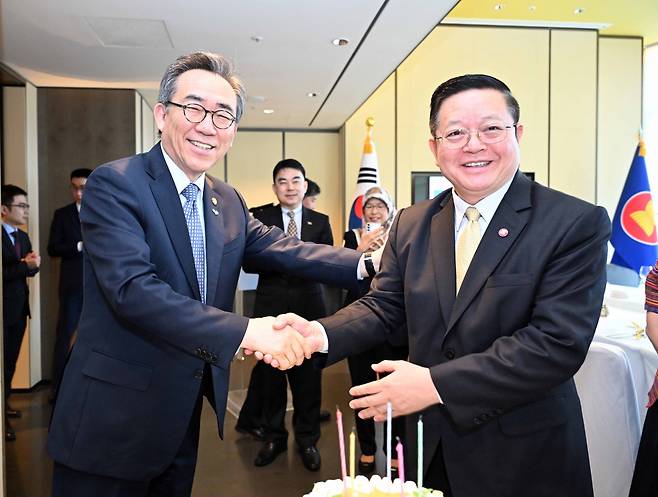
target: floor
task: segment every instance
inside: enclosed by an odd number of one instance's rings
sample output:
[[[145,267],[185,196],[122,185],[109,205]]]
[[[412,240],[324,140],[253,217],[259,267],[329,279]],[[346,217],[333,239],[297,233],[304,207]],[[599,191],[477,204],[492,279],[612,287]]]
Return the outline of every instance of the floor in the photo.
[[[226,419],[225,441],[219,440],[214,414],[209,405],[205,404],[203,408],[198,465],[193,490],[193,497],[258,497],[266,495],[270,497],[300,497],[310,491],[314,481],[337,478],[339,474],[338,444],[334,413],[337,404],[344,413],[346,432],[351,428],[351,411],[347,405],[348,397],[349,377],[345,360],[325,370],[323,377],[323,407],[332,411],[332,421],[322,424],[322,436],[318,444],[322,457],[322,468],[317,472],[309,472],[304,467],[291,439],[288,452],[281,455],[270,466],[255,468],[253,461],[261,444],[234,431],[235,417],[228,413]],[[52,475],[52,463],[45,451],[46,432],[50,414],[50,407],[47,401],[49,390],[45,388],[38,388],[33,392],[12,394],[11,401],[13,406],[23,411],[23,417],[12,423],[17,433],[17,442],[6,443],[7,497],[50,497],[50,483]],[[231,388],[239,388],[248,381],[248,375],[252,364],[249,360],[234,364]],[[290,428],[291,415],[289,411],[286,424]]]

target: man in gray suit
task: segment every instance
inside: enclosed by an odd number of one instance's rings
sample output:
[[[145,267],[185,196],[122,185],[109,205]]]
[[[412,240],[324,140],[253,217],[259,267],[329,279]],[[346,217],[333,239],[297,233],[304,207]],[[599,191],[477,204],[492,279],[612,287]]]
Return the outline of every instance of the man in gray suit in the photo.
[[[519,141],[523,134],[518,103],[504,83],[488,75],[466,75],[448,80],[435,90],[431,102],[429,147],[440,169],[454,186],[434,199],[401,210],[393,224],[378,273],[368,295],[334,315],[310,324],[292,315],[281,316],[280,323],[289,323],[317,341],[314,349],[328,351],[327,364],[370,347],[399,332],[405,322],[408,329],[409,361],[385,361],[372,367],[379,373],[391,373],[381,380],[352,388],[352,408],[361,409],[360,417],[385,420],[388,401],[395,416],[422,412],[424,424],[424,485],[443,490],[447,496],[464,497],[518,496],[549,497],[592,497],[592,485],[582,415],[573,377],[583,362],[597,324],[605,286],[605,265],[610,222],[604,209],[532,182],[519,172]],[[415,427],[409,426],[406,444],[412,465],[416,460]],[[408,416],[414,426],[417,416]]]
[[[53,497],[187,497],[191,493],[198,443],[201,406],[204,394],[214,407],[221,435],[227,399],[230,362],[240,347],[270,352],[281,368],[293,367],[311,354],[308,345],[295,330],[273,331],[271,317],[251,319],[231,313],[238,275],[243,261],[261,270],[270,268],[338,285],[357,280],[358,252],[304,243],[250,217],[241,195],[231,186],[204,173],[229,151],[244,107],[244,91],[226,58],[210,53],[195,53],[180,57],[164,73],[154,114],[162,139],[148,152],[97,167],[88,179],[80,215],[84,245],[84,301],[76,341],[65,370],[55,406],[47,446],[54,460]]]

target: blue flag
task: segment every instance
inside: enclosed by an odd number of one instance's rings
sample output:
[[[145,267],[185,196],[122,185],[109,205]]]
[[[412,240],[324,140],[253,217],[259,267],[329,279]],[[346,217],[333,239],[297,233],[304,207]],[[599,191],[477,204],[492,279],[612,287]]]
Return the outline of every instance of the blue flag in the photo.
[[[645,148],[644,143],[641,139],[637,148],[614,216],[612,226],[611,242],[615,250],[610,263],[629,268],[639,273],[640,266],[653,266],[656,262],[658,251],[658,245],[652,197],[645,162]]]

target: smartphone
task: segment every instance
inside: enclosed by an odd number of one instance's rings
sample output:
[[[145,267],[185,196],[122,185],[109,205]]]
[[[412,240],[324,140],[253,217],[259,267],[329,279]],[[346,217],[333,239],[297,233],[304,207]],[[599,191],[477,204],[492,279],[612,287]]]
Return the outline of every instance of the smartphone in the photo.
[[[367,222],[366,225],[366,232],[371,232],[376,230],[381,227],[381,224],[380,223],[372,222]]]

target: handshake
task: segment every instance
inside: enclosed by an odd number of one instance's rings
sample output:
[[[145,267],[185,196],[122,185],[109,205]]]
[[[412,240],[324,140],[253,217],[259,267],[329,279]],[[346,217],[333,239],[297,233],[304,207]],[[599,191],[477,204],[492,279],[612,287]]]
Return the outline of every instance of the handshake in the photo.
[[[309,359],[313,353],[321,351],[324,346],[324,335],[321,325],[316,322],[310,322],[295,314],[290,313],[272,317],[255,318],[250,319],[241,345],[247,355],[254,354],[256,358],[278,369],[285,370],[301,364],[305,359]]]

